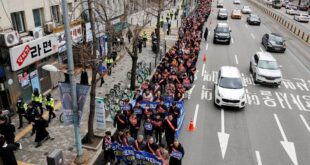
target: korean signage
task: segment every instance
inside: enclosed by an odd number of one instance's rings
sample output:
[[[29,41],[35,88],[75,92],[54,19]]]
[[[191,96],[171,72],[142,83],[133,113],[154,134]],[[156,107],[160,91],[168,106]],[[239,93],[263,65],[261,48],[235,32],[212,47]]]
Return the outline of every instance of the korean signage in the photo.
[[[104,130],[106,126],[105,121],[105,113],[104,102],[103,98],[96,97],[96,104],[95,102],[96,107],[95,110],[96,114],[95,112],[96,116],[96,125],[97,129],[99,129]]]
[[[49,56],[57,52],[58,50],[57,42],[56,38],[52,35],[48,35],[38,39],[13,47],[9,49],[10,53],[11,66],[13,71],[16,71],[25,67],[33,63]]]
[[[89,42],[93,40],[91,29],[91,25],[90,22],[86,22],[88,23],[85,23],[85,42]],[[105,30],[105,26],[102,23],[98,22],[95,22],[96,37],[102,37],[105,33],[104,34]]]

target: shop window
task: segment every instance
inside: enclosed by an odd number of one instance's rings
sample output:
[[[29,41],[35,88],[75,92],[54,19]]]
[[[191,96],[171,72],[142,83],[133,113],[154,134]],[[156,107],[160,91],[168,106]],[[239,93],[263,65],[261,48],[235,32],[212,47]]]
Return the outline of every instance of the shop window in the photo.
[[[53,18],[51,19],[53,19],[55,23],[60,23],[60,18],[59,5],[54,5],[56,6],[51,6],[51,11]]]
[[[43,18],[42,15],[43,11],[42,13],[42,9],[34,9],[33,12],[34,21],[35,27],[42,27]]]
[[[20,33],[25,32],[25,27],[24,16],[24,12],[22,11],[18,12],[11,13],[12,22],[13,26],[13,28],[19,32]]]

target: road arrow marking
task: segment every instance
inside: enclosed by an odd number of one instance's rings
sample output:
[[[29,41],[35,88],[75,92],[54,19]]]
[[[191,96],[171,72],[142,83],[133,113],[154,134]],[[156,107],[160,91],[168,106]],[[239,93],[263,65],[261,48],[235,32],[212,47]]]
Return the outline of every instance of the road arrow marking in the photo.
[[[221,132],[218,132],[219,143],[220,145],[222,157],[224,159],[227,148],[229,137],[230,135],[226,133],[225,134],[224,115],[224,111],[225,110],[221,109]]]
[[[194,122],[194,127],[196,130],[196,125],[197,119],[199,108],[199,104],[196,104],[196,106],[195,110],[193,124]]]
[[[257,165],[262,165],[262,163],[259,151],[255,151],[257,160]]]
[[[303,116],[303,115],[300,114],[300,117],[308,131],[310,134],[310,127],[307,122]]]
[[[274,113],[274,117],[279,128],[281,135],[283,139],[283,141],[280,141],[281,144],[290,158],[294,165],[298,165],[296,153],[295,149],[294,144],[293,142],[289,142],[285,134],[281,124],[279,120],[277,115],[275,114]]]
[[[205,65],[205,63],[203,63],[203,65],[201,75],[202,77],[204,75]]]

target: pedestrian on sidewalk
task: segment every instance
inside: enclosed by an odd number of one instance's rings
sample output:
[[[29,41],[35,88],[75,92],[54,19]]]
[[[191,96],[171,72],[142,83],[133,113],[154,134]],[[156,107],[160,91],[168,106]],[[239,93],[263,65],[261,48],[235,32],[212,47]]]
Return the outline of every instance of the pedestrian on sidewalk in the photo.
[[[105,135],[103,138],[102,150],[104,151],[104,156],[103,163],[106,164],[111,164],[115,161],[115,157],[114,152],[112,148],[112,144],[115,140],[114,137],[111,136],[111,132],[106,130]]]
[[[32,106],[38,107],[40,110],[40,115],[43,115],[42,98],[43,99],[41,94],[39,92],[38,88],[35,88],[32,94],[32,102],[34,105]]]
[[[111,56],[113,59],[113,68],[116,64],[116,62],[115,64],[118,53],[117,55],[117,51],[115,47],[112,49]]]
[[[174,13],[172,9],[170,9],[170,14],[169,12],[170,16],[170,19],[172,22],[173,18]]]
[[[128,26],[128,30],[126,36],[127,34],[128,42],[131,43],[131,40],[133,36],[132,32]]]
[[[160,21],[160,27],[163,28],[164,20],[163,16],[161,16]]]
[[[2,134],[5,138],[5,140],[7,144],[11,144],[15,145],[19,147],[20,145],[20,144],[15,142],[15,126],[12,124],[8,122],[6,118],[2,116],[1,118],[0,116],[0,134]]]
[[[48,93],[46,97],[45,105],[47,110],[48,110],[49,114],[48,122],[52,121],[50,120],[56,117],[55,113],[53,112],[54,110],[54,100],[50,93]]]
[[[166,16],[166,21],[169,22],[170,18],[170,16],[168,12]]]
[[[142,35],[143,43],[143,47],[146,47],[147,37],[148,37],[145,31],[143,31]]]
[[[38,144],[34,147],[36,148],[40,147],[42,144],[44,142],[49,139],[50,139],[49,132],[45,129],[48,127],[48,123],[42,116],[38,115],[35,117],[35,121],[33,125],[36,135],[35,138],[35,142]]]
[[[170,35],[171,29],[171,21],[169,22],[168,23],[167,35]]]
[[[175,20],[177,20],[179,12],[179,7],[178,7],[175,12]]]
[[[207,41],[208,33],[208,27],[205,28],[204,37],[205,41]]]
[[[103,63],[103,62],[102,60],[98,66],[98,73],[100,77],[101,81],[100,82],[100,87],[102,87],[102,85],[103,85],[105,81],[104,80],[104,71],[105,73],[107,69],[106,68]]]
[[[138,43],[137,47],[138,45],[139,53],[142,53],[143,39],[140,37],[139,36],[137,43],[138,41],[137,45]]]
[[[17,146],[12,144],[7,144],[5,141],[5,137],[2,135],[0,135],[0,158],[2,162],[2,164],[1,163],[0,161],[0,163],[2,165],[18,165],[17,162],[14,152],[16,150],[20,147]]]
[[[19,125],[18,129],[22,128],[23,126],[23,118],[26,118],[27,120],[26,116],[27,104],[24,102],[22,97],[19,97],[18,102],[17,100],[16,108],[19,118]]]
[[[178,140],[174,140],[174,142],[173,143],[169,149],[170,157],[169,164],[172,165],[182,165],[182,157],[183,159],[185,152],[184,154],[184,149],[181,144],[180,144]]]
[[[108,55],[105,61],[107,66],[108,71],[108,75],[111,75],[113,62],[114,62],[113,57],[112,59],[111,55]]]
[[[86,70],[84,67],[81,73],[81,75],[80,84],[85,85],[89,85],[88,79],[88,75]]]

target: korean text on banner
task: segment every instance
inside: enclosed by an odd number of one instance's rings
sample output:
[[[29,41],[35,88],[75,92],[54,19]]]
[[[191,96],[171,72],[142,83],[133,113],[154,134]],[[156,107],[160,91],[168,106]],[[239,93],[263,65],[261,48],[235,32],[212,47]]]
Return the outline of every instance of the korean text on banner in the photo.
[[[96,97],[96,102],[95,100],[96,108],[95,107],[96,115],[96,125],[97,129],[99,129],[104,130],[106,126],[105,119],[105,115],[104,100],[103,98]]]

